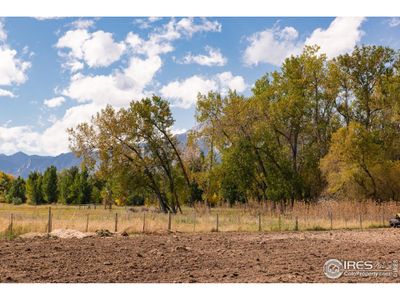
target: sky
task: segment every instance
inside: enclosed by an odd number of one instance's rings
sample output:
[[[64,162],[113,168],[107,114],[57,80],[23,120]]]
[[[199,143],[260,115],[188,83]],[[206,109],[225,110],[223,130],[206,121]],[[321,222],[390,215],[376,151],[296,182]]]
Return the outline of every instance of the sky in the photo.
[[[197,92],[206,93],[211,90],[226,94],[230,89],[249,96],[253,83],[264,74],[278,69],[286,57],[300,53],[305,45],[319,45],[329,58],[351,51],[355,45],[371,44],[388,46],[398,50],[400,46],[400,18],[326,17],[322,18],[312,17],[287,18],[283,17],[167,18],[150,17],[56,18],[0,18],[0,153],[11,154],[21,151],[28,154],[57,155],[69,151],[66,129],[89,120],[91,116],[109,104],[117,108],[125,107],[132,101],[156,94],[170,101],[175,123],[173,133],[181,133],[195,126],[196,122],[194,117]]]

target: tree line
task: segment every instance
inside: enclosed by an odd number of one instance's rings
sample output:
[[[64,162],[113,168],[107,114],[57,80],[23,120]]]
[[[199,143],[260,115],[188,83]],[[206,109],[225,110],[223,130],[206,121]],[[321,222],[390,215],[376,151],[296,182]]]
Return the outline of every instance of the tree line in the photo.
[[[60,204],[71,204],[76,205],[100,203],[102,201],[101,192],[103,185],[96,177],[88,173],[86,169],[81,170],[77,167],[73,167],[57,172],[56,167],[51,166],[42,173],[35,171],[30,173],[26,180],[21,177],[16,178],[3,172],[0,172],[0,202],[19,204],[26,203],[34,205],[59,203]]]
[[[182,204],[205,203],[209,205],[254,201],[267,202],[283,210],[297,201],[313,202],[323,197],[342,199],[372,199],[378,202],[400,199],[400,53],[390,48],[379,46],[356,46],[352,52],[330,59],[320,52],[318,46],[306,46],[301,54],[287,58],[279,70],[268,73],[256,81],[249,96],[240,95],[232,90],[226,96],[214,91],[198,95],[195,117],[199,125],[197,129],[189,132],[186,144],[181,144],[172,133],[173,119],[168,101],[155,95],[138,101],[132,101],[127,108],[115,109],[110,105],[92,117],[91,121],[69,129],[70,148],[82,159],[87,178],[99,183],[97,199],[110,203],[118,198],[122,204],[135,197],[158,203],[162,212],[179,212]],[[62,203],[85,202],[84,189],[73,189],[69,196],[61,195],[62,186],[59,179],[58,196]],[[68,180],[68,187],[88,179]],[[27,194],[32,193],[32,185],[27,183]]]
[[[238,95],[234,90],[225,95],[212,91],[205,95],[198,94],[196,116],[200,129],[190,132],[186,145],[180,145],[171,132],[171,128],[174,123],[168,102],[157,96],[131,102],[130,107],[117,110],[109,106],[92,118],[91,122],[84,123],[69,131],[71,147],[77,155],[84,158],[85,164],[110,184],[110,192],[122,196],[132,190],[141,191],[158,200],[162,210],[175,212],[180,209],[180,203],[191,204],[198,200],[213,205],[224,202],[268,201],[284,209],[296,201],[312,202],[323,197],[351,199],[372,199],[378,202],[400,199],[400,71],[399,51],[380,46],[356,46],[352,52],[329,60],[325,54],[321,54],[318,46],[306,46],[301,54],[287,58],[279,70],[266,74],[254,83],[251,96]]]

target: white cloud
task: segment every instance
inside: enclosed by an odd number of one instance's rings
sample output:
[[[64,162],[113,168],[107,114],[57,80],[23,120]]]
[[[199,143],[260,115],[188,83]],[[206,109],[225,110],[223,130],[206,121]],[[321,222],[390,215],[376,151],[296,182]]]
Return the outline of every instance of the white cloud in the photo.
[[[79,19],[71,23],[72,26],[79,29],[87,29],[93,27],[95,23],[94,20],[86,19]]]
[[[206,46],[205,51],[206,49],[207,53],[205,56],[204,54],[198,55],[194,55],[190,53],[185,56],[182,60],[178,61],[178,63],[187,64],[196,63],[200,65],[209,66],[224,66],[227,62],[227,58],[224,57],[221,52],[220,49],[215,49],[209,46]]]
[[[28,126],[16,126],[14,127],[0,126],[0,153],[11,154],[16,152],[17,150],[21,151],[25,151],[29,153],[37,153],[41,152],[40,145],[38,145],[38,141],[41,135],[34,131]]]
[[[274,27],[274,28],[265,30],[254,34],[248,38],[250,45],[245,49],[243,57],[245,64],[250,65],[257,65],[260,63],[268,63],[279,66],[286,57],[300,52],[302,48],[302,43],[297,40],[298,34],[297,30],[292,27],[286,27],[282,29]]]
[[[30,62],[24,61],[17,57],[17,51],[11,48],[7,43],[7,34],[5,31],[3,22],[0,19],[0,85],[6,85],[19,84],[24,83],[27,79],[26,71],[27,72],[31,65]]]
[[[332,22],[327,29],[318,28],[314,30],[310,37],[306,38],[305,45],[319,45],[321,48],[321,52],[326,54],[328,58],[331,58],[351,51],[354,47],[361,39],[364,33],[360,28],[365,18],[363,17],[337,17]]]
[[[176,25],[176,30],[191,37],[194,33],[199,32],[220,32],[222,28],[222,25],[217,21],[211,21],[205,18],[201,18],[201,19],[200,23],[196,23],[194,18],[183,18],[177,22]]]
[[[246,65],[257,65],[260,63],[269,63],[276,66],[280,66],[284,59],[292,55],[300,54],[305,45],[320,45],[322,53],[326,53],[329,58],[351,51],[357,43],[361,40],[363,33],[361,26],[365,18],[361,17],[337,17],[331,23],[327,29],[318,28],[313,31],[310,36],[304,40],[300,40],[298,31],[292,27],[286,27],[282,29],[278,27],[274,27],[254,34],[248,38],[249,44],[244,52],[243,59]]]
[[[56,97],[49,99],[45,99],[43,104],[50,108],[55,108],[60,106],[65,102],[65,98],[60,96],[61,97]]]
[[[400,25],[400,18],[396,17],[394,17],[390,19],[389,22],[388,21],[390,27],[396,27]]]
[[[99,111],[103,107],[92,104],[85,104],[69,108],[66,112],[62,119],[56,120],[52,120],[53,124],[41,133],[34,130],[29,126],[21,126],[9,127],[8,125],[0,126],[0,153],[12,154],[18,150],[31,154],[52,155],[56,155],[70,151],[68,150],[68,142],[66,130],[90,119],[92,115]]]
[[[168,53],[174,50],[172,42],[178,39],[185,37],[190,38],[194,33],[205,32],[221,32],[221,24],[216,21],[211,21],[205,18],[201,18],[198,22],[193,18],[181,18],[179,21],[173,18],[167,23],[151,32],[146,40],[141,38],[138,34],[131,32],[127,34],[126,42],[134,53],[150,56],[158,55]]]
[[[9,97],[14,98],[17,96],[15,95],[10,91],[2,89],[0,89],[0,97]]]
[[[125,50],[126,46],[123,42],[119,43],[114,42],[112,34],[108,32],[98,31],[91,33],[87,31],[87,29],[68,30],[58,41],[56,45],[57,48],[69,48],[70,50],[67,54],[67,61],[63,66],[69,68],[73,72],[82,69],[82,60],[90,67],[106,67],[119,59]]]
[[[0,85],[4,85],[19,84],[24,83],[27,79],[26,71],[30,68],[31,64],[16,57],[18,51],[11,49],[6,45],[2,45],[0,48]]]
[[[239,92],[243,92],[247,87],[242,76],[233,76],[231,72],[223,72],[207,78],[206,76],[195,75],[180,81],[179,80],[171,82],[161,88],[160,92],[162,96],[173,100],[172,105],[183,108],[189,108],[196,103],[198,93],[205,94],[211,90],[220,92],[225,95],[229,89]]]
[[[140,29],[149,29],[152,25],[154,23],[162,19],[161,17],[150,17],[148,18],[137,18],[134,20],[134,24],[138,25]]]
[[[118,70],[109,75],[86,76],[79,73],[73,76],[68,87],[62,91],[62,94],[80,102],[92,102],[98,105],[103,105],[108,103],[118,107],[126,105],[134,99],[138,99],[144,97],[144,89],[150,84],[158,70],[162,67],[162,62],[160,56],[156,56],[145,59],[141,59],[136,57],[131,58],[128,67],[122,70]]]

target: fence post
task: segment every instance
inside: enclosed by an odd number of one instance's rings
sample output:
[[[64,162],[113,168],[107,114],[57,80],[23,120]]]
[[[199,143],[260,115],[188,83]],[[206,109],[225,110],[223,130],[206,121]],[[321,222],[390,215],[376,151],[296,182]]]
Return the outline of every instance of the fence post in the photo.
[[[14,218],[13,213],[11,213],[10,218],[10,224],[9,228],[10,236],[11,238],[13,234],[13,220]]]
[[[115,216],[115,230],[113,231],[117,232],[118,230],[118,213],[116,213]]]
[[[50,234],[52,230],[52,218],[51,207],[49,207],[48,214],[48,224],[47,228],[48,230],[47,229],[48,232],[46,233]]]
[[[299,230],[298,223],[298,218],[296,215],[295,220],[295,231],[298,231]]]
[[[359,217],[360,227],[361,231],[363,229],[362,222],[362,216],[361,212]]]
[[[194,210],[193,219],[193,232],[195,232],[196,218],[196,213]]]
[[[219,216],[217,212],[216,219],[216,232],[219,232]]]
[[[168,231],[171,231],[171,214],[172,213],[168,212]]]
[[[278,221],[278,230],[281,231],[281,215],[279,212]]]
[[[329,212],[330,222],[330,230],[333,230],[333,216],[332,211]]]
[[[144,211],[143,218],[143,226],[142,231],[144,234],[145,230],[146,218],[146,215]]]
[[[88,232],[89,220],[89,214],[87,214],[86,225],[86,232]]]
[[[258,231],[262,232],[260,231],[262,231],[261,220],[261,213],[259,213],[258,218]]]

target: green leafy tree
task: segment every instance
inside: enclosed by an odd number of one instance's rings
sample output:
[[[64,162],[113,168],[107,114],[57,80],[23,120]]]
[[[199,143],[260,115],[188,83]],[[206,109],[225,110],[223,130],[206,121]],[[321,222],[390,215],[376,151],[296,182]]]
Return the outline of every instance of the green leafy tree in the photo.
[[[10,187],[7,192],[6,198],[8,203],[18,204],[25,203],[26,201],[26,188],[24,179],[20,177],[18,177],[18,178],[12,181]]]
[[[58,181],[57,170],[55,166],[51,166],[45,170],[43,177],[42,186],[43,197],[45,202],[48,203],[56,203],[58,199]]]
[[[27,200],[29,204],[39,205],[44,203],[44,199],[42,189],[42,182],[43,178],[41,174],[40,173],[35,171],[30,173],[26,182],[26,188]]]

